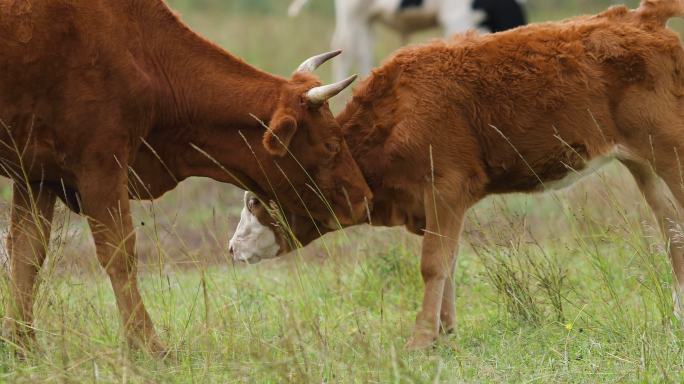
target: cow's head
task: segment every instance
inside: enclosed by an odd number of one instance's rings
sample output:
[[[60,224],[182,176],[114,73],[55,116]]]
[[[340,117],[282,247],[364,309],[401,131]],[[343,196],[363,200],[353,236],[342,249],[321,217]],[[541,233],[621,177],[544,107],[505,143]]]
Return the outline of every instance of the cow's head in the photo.
[[[241,213],[240,221],[232,238],[229,243],[229,250],[234,261],[255,263],[261,260],[273,258],[287,253],[300,246],[304,246],[331,230],[312,218],[307,218],[291,214],[286,216],[273,204],[264,202],[251,192],[245,192],[244,203]]]
[[[350,224],[360,220],[364,215],[366,206],[372,195],[344,139],[342,130],[328,106],[328,100],[345,89],[355,80],[355,76],[331,85],[321,85],[319,80],[311,73],[320,65],[338,55],[341,51],[335,51],[312,57],[302,63],[281,92],[276,109],[263,136],[263,145],[271,156],[294,161],[280,163],[289,164],[291,169],[284,170],[287,183],[298,188],[295,192],[277,196],[289,208],[296,207],[293,211],[303,215],[308,215],[332,225],[339,223]]]

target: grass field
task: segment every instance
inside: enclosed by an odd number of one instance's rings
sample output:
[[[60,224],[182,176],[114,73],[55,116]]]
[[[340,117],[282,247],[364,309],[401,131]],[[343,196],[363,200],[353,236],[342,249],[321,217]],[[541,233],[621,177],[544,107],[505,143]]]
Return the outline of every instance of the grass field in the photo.
[[[144,299],[161,335],[174,354],[163,362],[126,348],[108,279],[96,263],[92,242],[83,219],[66,213],[62,206],[55,222],[52,244],[35,307],[38,344],[26,359],[16,358],[12,345],[0,342],[0,381],[15,383],[57,382],[64,383],[177,383],[270,382],[321,383],[482,383],[684,382],[684,329],[672,315],[671,277],[666,250],[651,215],[627,172],[613,165],[569,190],[544,195],[493,197],[480,204],[469,214],[456,274],[458,327],[456,333],[442,338],[434,349],[408,353],[402,348],[410,334],[423,291],[418,264],[420,239],[402,230],[361,227],[327,236],[293,256],[252,266],[231,265],[225,248],[240,212],[241,190],[203,179],[192,179],[154,203],[135,203],[139,255],[143,262],[141,278]],[[170,0],[192,27],[256,66],[285,76],[306,56],[326,50],[332,29],[329,9],[319,4],[297,20],[287,20],[271,9],[228,8],[217,1]],[[556,8],[531,0],[533,19],[540,20],[597,9],[596,2],[566,1],[574,7]],[[397,47],[400,41],[384,30],[376,55],[383,57]],[[0,283],[1,312],[9,296],[5,276]],[[10,190],[6,183],[0,194],[4,206],[8,205]],[[9,208],[4,207],[0,227],[5,229]],[[329,68],[321,69],[322,77],[329,79]],[[427,39],[430,33],[417,36],[415,41]],[[334,106],[339,110],[345,95]]]

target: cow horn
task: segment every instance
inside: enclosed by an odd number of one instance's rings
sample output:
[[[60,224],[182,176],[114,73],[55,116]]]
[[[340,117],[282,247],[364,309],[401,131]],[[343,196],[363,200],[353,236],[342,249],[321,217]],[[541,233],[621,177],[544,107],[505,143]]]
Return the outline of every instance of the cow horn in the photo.
[[[340,93],[355,81],[358,76],[355,74],[346,79],[339,82],[327,85],[316,87],[309,90],[306,94],[306,99],[310,105],[318,105],[322,104],[329,99]]]
[[[297,72],[312,72],[316,70],[320,66],[326,62],[342,53],[342,50],[332,51],[314,56],[306,60],[298,67]]]

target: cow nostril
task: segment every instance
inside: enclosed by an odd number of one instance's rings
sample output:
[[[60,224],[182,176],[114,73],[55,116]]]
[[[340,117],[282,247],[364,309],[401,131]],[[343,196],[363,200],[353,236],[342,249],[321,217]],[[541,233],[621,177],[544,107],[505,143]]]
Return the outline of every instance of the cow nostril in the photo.
[[[234,255],[234,248],[231,244],[229,247],[229,253],[231,256]]]

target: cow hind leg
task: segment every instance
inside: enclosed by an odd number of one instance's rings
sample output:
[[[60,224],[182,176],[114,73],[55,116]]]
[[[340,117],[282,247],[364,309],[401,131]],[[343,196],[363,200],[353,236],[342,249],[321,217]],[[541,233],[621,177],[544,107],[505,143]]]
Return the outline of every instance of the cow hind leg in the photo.
[[[9,283],[11,295],[8,301],[5,314],[4,331],[7,339],[13,341],[21,348],[28,347],[28,342],[36,337],[32,323],[33,317],[33,305],[36,286],[37,275],[45,259],[50,236],[51,224],[56,196],[48,189],[42,189],[40,184],[28,184],[15,182],[13,188],[13,196],[10,228],[7,238],[7,249],[9,256],[10,279]]]
[[[675,285],[673,294],[675,305],[675,315],[682,320],[684,316],[684,245],[682,241],[682,226],[683,222],[681,215],[681,206],[684,206],[684,192],[680,182],[676,182],[673,170],[677,169],[674,163],[670,165],[676,168],[668,167],[659,172],[648,163],[629,160],[620,160],[633,175],[638,186],[657,219],[660,229],[668,244],[668,252],[675,279]],[[667,190],[671,191],[677,201],[672,201]]]
[[[78,186],[82,201],[83,212],[87,217],[95,243],[98,260],[109,276],[129,344],[134,347],[141,347],[155,354],[163,355],[167,352],[157,335],[150,317],[144,305],[138,288],[137,275],[137,259],[135,253],[135,238],[129,206],[128,181],[124,171],[120,170],[118,176],[107,176],[107,182],[102,181],[102,171],[95,171],[91,174],[82,176],[85,181]]]
[[[681,162],[680,156],[684,154],[684,145],[678,145],[676,149],[671,147],[669,151],[664,150],[662,153],[666,156],[658,160],[658,165],[655,171],[664,181],[675,199],[675,203],[671,204],[675,210],[671,215],[676,217],[669,219],[667,237],[669,244],[669,252],[676,284],[673,294],[675,306],[675,313],[679,319],[684,321],[684,219],[684,213],[682,210],[684,206],[684,166]],[[671,156],[667,156],[668,152]]]

